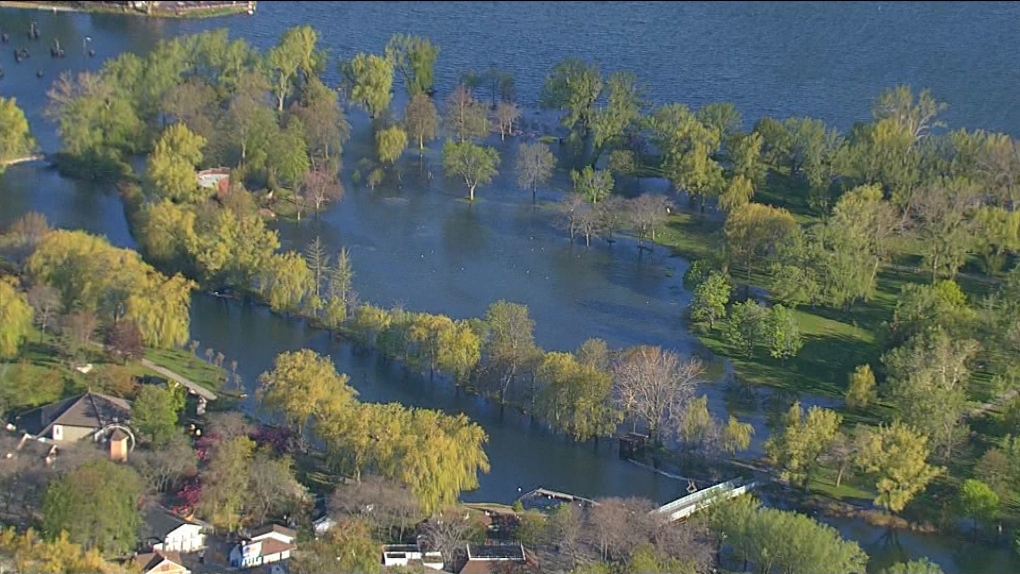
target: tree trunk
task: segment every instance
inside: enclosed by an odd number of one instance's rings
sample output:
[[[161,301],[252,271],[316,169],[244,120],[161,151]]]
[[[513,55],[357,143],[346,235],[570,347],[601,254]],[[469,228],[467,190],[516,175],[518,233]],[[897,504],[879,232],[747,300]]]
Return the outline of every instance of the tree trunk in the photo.
[[[835,485],[837,489],[840,487],[842,478],[846,468],[846,464],[844,463],[840,465],[838,473],[836,479]]]
[[[537,202],[537,186],[533,186],[532,191],[533,200],[533,204],[534,206]]]
[[[469,185],[469,201],[473,203],[474,199],[475,185]]]

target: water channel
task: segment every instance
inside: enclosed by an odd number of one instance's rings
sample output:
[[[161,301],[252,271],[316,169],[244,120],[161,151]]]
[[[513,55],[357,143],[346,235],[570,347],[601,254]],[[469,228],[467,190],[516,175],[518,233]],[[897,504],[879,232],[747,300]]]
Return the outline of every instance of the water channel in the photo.
[[[871,99],[896,82],[930,87],[951,105],[946,119],[954,125],[1016,132],[1020,114],[1010,99],[1020,75],[1006,46],[1016,45],[1020,8],[1006,4],[974,4],[670,3],[262,3],[256,14],[209,21],[179,21],[0,9],[0,30],[11,33],[12,44],[0,49],[0,63],[6,71],[0,94],[18,98],[45,152],[60,149],[55,129],[42,117],[46,89],[61,70],[97,69],[103,59],[126,50],[143,53],[160,38],[224,26],[263,49],[274,42],[286,27],[312,22],[334,59],[362,51],[380,51],[392,32],[424,33],[443,48],[436,71],[438,91],[445,94],[462,70],[497,65],[514,71],[521,102],[534,102],[546,71],[565,54],[600,60],[604,70],[633,69],[649,86],[649,96],[657,102],[680,100],[694,107],[712,101],[733,101],[749,121],[764,114],[814,116],[842,129],[867,118]],[[316,221],[278,225],[285,247],[299,247],[317,235],[332,249],[350,247],[356,272],[355,287],[369,301],[460,317],[479,316],[490,302],[504,298],[528,304],[536,321],[536,340],[547,349],[571,349],[588,337],[603,337],[612,345],[656,344],[689,352],[696,347],[679,316],[688,299],[679,282],[687,263],[659,251],[641,254],[630,241],[588,249],[570,244],[552,224],[549,210],[534,208],[507,176],[479,192],[483,200],[470,207],[457,199],[464,193],[455,182],[427,178],[409,153],[402,186],[386,185],[372,191],[347,184],[347,198]],[[360,355],[301,323],[270,315],[266,310],[196,294],[193,303],[192,338],[236,360],[249,386],[279,352],[306,347],[331,355],[364,399],[464,412],[487,428],[492,470],[465,499],[509,501],[522,489],[543,486],[589,496],[636,495],[666,502],[687,486],[618,460],[611,445],[575,445],[470,396],[459,395],[443,383],[432,384],[372,355]],[[0,179],[0,228],[29,210],[43,212],[54,225],[105,235],[116,245],[133,247],[119,198],[109,187],[64,179],[41,165],[11,167]],[[979,550],[943,537],[899,534],[905,556],[930,556],[950,572],[999,572],[1020,569],[1008,551]],[[901,552],[878,542],[883,532],[854,521],[831,521],[884,563]],[[44,36],[29,60],[15,66],[11,52],[35,18]],[[353,114],[356,136],[347,149],[349,167],[368,145],[358,129],[364,118]],[[69,54],[65,60],[48,59],[44,45],[56,35]],[[764,414],[739,412],[759,429],[756,452],[764,435]],[[513,142],[501,143],[504,159],[501,172],[512,173]],[[716,413],[726,410],[720,389],[706,388]]]

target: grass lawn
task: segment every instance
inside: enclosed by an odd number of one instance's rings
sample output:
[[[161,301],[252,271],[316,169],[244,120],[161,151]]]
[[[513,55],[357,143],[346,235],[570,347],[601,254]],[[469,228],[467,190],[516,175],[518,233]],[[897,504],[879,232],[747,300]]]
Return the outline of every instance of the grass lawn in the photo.
[[[183,349],[146,349],[145,357],[154,363],[176,373],[193,382],[214,391],[222,387],[226,379],[226,371],[194,355]]]

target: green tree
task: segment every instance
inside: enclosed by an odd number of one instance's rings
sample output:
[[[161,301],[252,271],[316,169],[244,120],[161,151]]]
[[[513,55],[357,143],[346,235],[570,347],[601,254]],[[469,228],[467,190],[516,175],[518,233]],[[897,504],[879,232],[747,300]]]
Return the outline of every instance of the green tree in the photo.
[[[14,279],[9,277],[1,277],[0,282],[0,358],[11,358],[17,355],[22,343],[33,330],[33,310],[24,294],[18,290]]]
[[[156,445],[164,444],[171,435],[177,433],[179,407],[183,407],[178,397],[183,398],[183,394],[177,393],[171,389],[150,384],[146,384],[141,386],[137,396],[132,404],[132,423],[139,431]]]
[[[936,564],[925,558],[914,560],[907,562],[899,562],[888,567],[882,570],[879,574],[944,574],[943,570]]]
[[[286,127],[279,132],[273,145],[273,151],[268,156],[266,167],[268,171],[271,186],[278,182],[289,189],[295,189],[304,179],[311,169],[307,146],[304,135],[304,126],[299,118],[293,117],[288,120]]]
[[[439,128],[439,117],[438,112],[431,98],[424,94],[415,94],[408,102],[404,110],[403,124],[405,131],[419,143],[419,150],[424,150],[425,143],[433,140],[437,137]]]
[[[591,118],[591,127],[593,138],[594,152],[590,166],[595,167],[603,151],[612,147],[622,145],[625,134],[638,122],[644,105],[643,98],[643,90],[639,85],[636,75],[628,71],[617,71],[608,77],[608,95],[606,105],[595,110]]]
[[[720,444],[723,451],[733,456],[738,452],[747,450],[755,433],[753,425],[749,423],[742,423],[735,417],[731,415],[728,420],[726,425],[721,429]]]
[[[688,108],[680,104],[671,104],[657,109],[648,120],[653,142],[661,151],[663,160],[661,166],[663,173],[677,189],[687,191],[692,203],[696,197],[700,200],[703,211],[707,197],[716,196],[723,190],[724,180],[722,167],[711,157],[720,144],[720,135],[718,131],[702,124]]]
[[[245,504],[249,496],[248,490],[252,469],[252,459],[256,444],[246,436],[237,436],[232,438],[221,440],[211,448],[208,465],[202,475],[202,487],[198,507],[199,515],[219,528],[232,532],[242,525],[244,520]]]
[[[851,373],[847,390],[845,396],[847,406],[853,409],[864,410],[875,398],[876,380],[873,372],[869,364],[864,364],[856,367],[853,373]]]
[[[809,489],[811,477],[819,465],[820,459],[828,450],[836,438],[842,421],[842,416],[834,411],[818,407],[809,408],[805,417],[799,401],[791,406],[784,419],[784,427],[781,433],[773,436],[766,442],[766,451],[771,461],[780,469],[782,477],[803,487],[805,491]]]
[[[386,57],[392,62],[394,68],[402,77],[409,96],[426,95],[432,89],[434,65],[440,51],[439,46],[433,46],[427,37],[414,36],[407,34],[394,34],[387,43],[385,50]]]
[[[350,137],[350,126],[339,104],[336,90],[329,88],[316,76],[312,76],[303,87],[300,101],[290,107],[290,113],[300,120],[304,130],[305,142],[313,167],[334,170],[339,168],[339,159],[343,146]]]
[[[469,201],[474,201],[475,187],[490,183],[494,177],[498,174],[497,167],[499,160],[498,152],[493,148],[486,146],[481,146],[468,141],[456,142],[448,140],[443,148],[443,167],[448,174],[462,177],[469,191]]]
[[[612,376],[608,371],[600,371],[590,366],[581,365],[571,353],[546,353],[536,372],[536,378],[542,386],[537,403],[538,413],[557,430],[578,441],[582,441],[612,434],[620,420],[619,414],[611,404]]]
[[[375,137],[376,151],[380,162],[394,165],[406,149],[408,142],[407,133],[398,125],[393,125],[376,132]]]
[[[143,489],[142,481],[134,469],[103,459],[96,459],[88,462],[51,482],[46,491],[43,506],[43,528],[50,536],[55,537],[66,531],[69,540],[88,548],[95,548],[107,555],[120,556],[134,549],[137,538],[136,531],[140,523],[139,504]]]
[[[803,341],[798,322],[792,311],[778,303],[769,310],[765,323],[764,340],[771,356],[775,358],[785,360],[795,356],[803,346]]]
[[[325,537],[311,542],[289,562],[289,570],[294,574],[318,574],[331,571],[348,572],[356,572],[360,574],[376,574],[382,570],[378,555],[378,542],[373,538],[371,530],[363,519],[345,517],[326,533]]]
[[[709,330],[713,329],[717,321],[726,317],[726,306],[730,300],[732,286],[724,275],[713,270],[705,280],[694,288],[691,306],[690,316],[694,322],[707,324]]]
[[[987,484],[975,479],[965,479],[961,485],[957,495],[957,507],[961,515],[974,519],[975,526],[978,522],[986,523],[996,519],[999,513],[1000,500],[998,495]]]
[[[589,166],[585,166],[580,172],[575,170],[571,172],[571,177],[574,187],[574,192],[586,198],[586,200],[595,205],[609,197],[612,192],[614,183],[611,173],[607,170],[596,170]]]
[[[489,337],[484,347],[489,363],[495,366],[500,372],[498,395],[501,404],[505,404],[508,391],[519,373],[536,352],[536,346],[534,340],[534,321],[530,318],[527,306],[502,300],[490,304],[486,312],[485,321],[490,331]]]
[[[266,63],[269,68],[273,81],[273,91],[277,104],[277,111],[282,112],[286,101],[298,81],[300,72],[306,78],[311,78],[320,66],[319,60],[320,56],[315,49],[318,38],[317,32],[310,26],[305,25],[291,28],[285,31],[277,45],[270,49],[266,57]]]
[[[965,261],[967,253],[975,244],[975,223],[974,214],[982,195],[982,190],[972,182],[960,179],[942,179],[921,187],[913,193],[910,202],[910,212],[916,224],[916,238],[923,251],[924,262],[930,271],[933,283],[941,277],[952,279]]]
[[[357,393],[348,384],[348,376],[336,372],[334,364],[330,358],[321,356],[307,349],[277,355],[273,370],[260,374],[258,394],[261,400],[267,407],[281,410],[289,425],[301,436],[312,417],[322,412],[329,406],[345,405],[353,401]]]
[[[147,176],[158,197],[166,198],[179,203],[199,203],[209,195],[208,190],[200,189],[195,168],[202,162],[202,150],[206,143],[206,139],[191,132],[185,124],[174,124],[167,128],[160,137],[148,161]]]
[[[967,391],[970,375],[967,363],[978,351],[978,344],[973,340],[953,339],[939,327],[916,336],[902,346],[889,351],[882,359],[888,371],[889,394],[903,421],[931,439],[934,448],[939,455],[948,460],[952,455],[955,446],[965,439],[962,420],[967,398]]]
[[[887,426],[883,425],[876,428],[859,428],[856,435],[857,449],[857,465],[875,478],[877,495],[874,503],[893,513],[900,512],[914,496],[925,489],[931,480],[943,472],[942,468],[929,465],[927,461],[930,452],[927,437],[900,422]]]
[[[388,108],[391,98],[391,88],[393,79],[394,69],[392,62],[387,58],[371,54],[359,53],[349,61],[341,63],[341,73],[346,83],[351,101],[361,106],[374,118]]]
[[[548,182],[552,174],[555,163],[555,158],[547,145],[540,142],[519,145],[516,166],[518,186],[525,189],[531,188],[534,203],[536,199],[538,186]]]
[[[595,111],[595,104],[602,92],[603,80],[597,64],[590,65],[580,58],[569,56],[556,64],[546,78],[541,94],[540,103],[543,108],[560,110],[564,113],[561,121],[562,125],[570,130],[572,138],[578,141],[583,141],[588,137]]]
[[[780,209],[756,203],[749,203],[733,211],[728,215],[724,227],[726,254],[730,262],[738,264],[745,269],[749,283],[755,265],[761,265],[764,260],[776,251],[777,247],[789,236],[797,230],[797,225],[791,213],[784,209]]]
[[[467,321],[456,321],[451,329],[445,329],[440,332],[438,339],[438,352],[437,365],[440,370],[452,375],[457,385],[465,380],[480,360],[482,343],[480,338]]]
[[[31,134],[28,123],[23,111],[17,106],[16,99],[0,97],[0,173],[3,173],[7,161],[31,154],[36,148],[36,143]]]
[[[732,305],[729,316],[723,326],[723,335],[727,341],[745,353],[747,357],[753,356],[754,349],[765,342],[765,338],[769,312],[764,306],[753,300],[746,301]]]

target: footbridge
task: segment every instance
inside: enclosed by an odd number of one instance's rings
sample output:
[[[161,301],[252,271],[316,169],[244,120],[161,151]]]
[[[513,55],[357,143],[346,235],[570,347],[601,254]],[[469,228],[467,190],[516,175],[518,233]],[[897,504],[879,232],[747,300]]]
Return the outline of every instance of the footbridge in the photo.
[[[717,484],[705,489],[699,490],[664,505],[652,511],[652,515],[666,515],[668,522],[673,522],[687,518],[699,510],[710,506],[718,501],[730,499],[750,491],[757,486],[757,482],[752,481],[746,482],[739,478]]]

